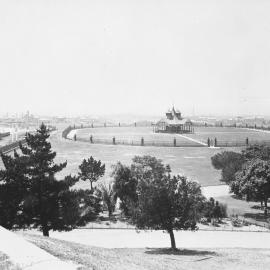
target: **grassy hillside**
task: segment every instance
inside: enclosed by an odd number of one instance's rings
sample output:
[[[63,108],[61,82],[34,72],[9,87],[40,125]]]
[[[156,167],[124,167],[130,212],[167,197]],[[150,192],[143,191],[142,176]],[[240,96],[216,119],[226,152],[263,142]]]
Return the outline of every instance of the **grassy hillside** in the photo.
[[[214,269],[231,269],[238,270],[243,269],[247,270],[262,269],[268,269],[270,262],[270,250],[266,249],[207,249],[181,250],[174,252],[167,249],[109,249],[93,247],[39,236],[28,234],[24,234],[25,238],[38,246],[62,260],[67,261],[72,261],[81,266],[80,269],[84,270],[88,269],[103,270],[107,269],[114,270],[126,269],[133,270],[162,270],[166,269],[175,270],[193,270],[205,269],[209,270]]]

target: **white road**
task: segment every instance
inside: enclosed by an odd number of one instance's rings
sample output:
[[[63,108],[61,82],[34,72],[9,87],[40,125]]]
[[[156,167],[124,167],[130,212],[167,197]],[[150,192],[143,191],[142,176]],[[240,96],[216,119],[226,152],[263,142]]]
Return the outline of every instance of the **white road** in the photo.
[[[50,269],[65,270],[76,270],[78,267],[71,263],[62,262],[57,258],[24,239],[20,236],[7,230],[0,226],[0,251],[8,256],[11,262],[13,262],[19,269],[36,270],[46,270]]]

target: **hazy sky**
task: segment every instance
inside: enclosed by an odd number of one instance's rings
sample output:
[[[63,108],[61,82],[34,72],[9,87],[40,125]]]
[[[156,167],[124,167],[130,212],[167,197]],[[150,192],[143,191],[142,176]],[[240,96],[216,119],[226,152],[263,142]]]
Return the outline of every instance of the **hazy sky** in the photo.
[[[104,1],[78,0],[28,1],[0,0],[0,113],[29,111],[38,114],[99,114],[122,113],[161,114],[174,103],[184,114],[226,114],[270,114],[270,0],[232,0],[199,1],[162,0],[112,0]]]

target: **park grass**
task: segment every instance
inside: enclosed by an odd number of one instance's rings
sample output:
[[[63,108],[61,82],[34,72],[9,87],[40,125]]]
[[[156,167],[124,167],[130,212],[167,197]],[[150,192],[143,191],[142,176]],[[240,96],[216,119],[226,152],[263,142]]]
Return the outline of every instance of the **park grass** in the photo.
[[[79,269],[84,270],[88,269],[103,270],[107,269],[114,270],[128,269],[135,270],[163,270],[167,269],[178,270],[195,270],[206,269],[210,270],[215,269],[231,269],[238,270],[243,269],[247,270],[262,269],[268,269],[270,262],[270,249],[242,249],[238,248],[232,249],[183,249],[175,251],[164,248],[141,248],[133,249],[129,248],[121,249],[111,249],[94,247],[46,237],[28,234],[23,235],[29,241],[53,255],[64,261],[71,261],[81,267]]]
[[[170,164],[173,174],[179,174],[186,175],[189,179],[197,181],[203,186],[216,185],[223,184],[219,181],[220,177],[220,172],[214,169],[211,163],[211,157],[217,153],[221,152],[223,149],[210,149],[206,147],[160,147],[115,145],[110,145],[92,144],[85,142],[73,141],[61,139],[56,135],[52,135],[51,140],[53,150],[57,152],[56,162],[62,162],[67,160],[68,163],[66,168],[59,175],[60,178],[70,173],[74,174],[78,173],[78,167],[84,158],[88,158],[91,156],[102,161],[106,166],[106,171],[103,179],[109,179],[112,170],[111,166],[115,164],[119,161],[124,164],[129,165],[135,155],[152,155],[162,160],[166,164]],[[89,183],[80,182],[80,188],[89,187]]]

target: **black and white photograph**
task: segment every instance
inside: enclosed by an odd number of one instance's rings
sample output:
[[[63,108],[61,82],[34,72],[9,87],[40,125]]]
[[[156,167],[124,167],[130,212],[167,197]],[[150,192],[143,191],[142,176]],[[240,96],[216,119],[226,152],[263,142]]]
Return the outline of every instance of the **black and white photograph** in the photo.
[[[270,14],[270,1],[265,0],[0,0],[0,270],[267,270],[270,266]]]

